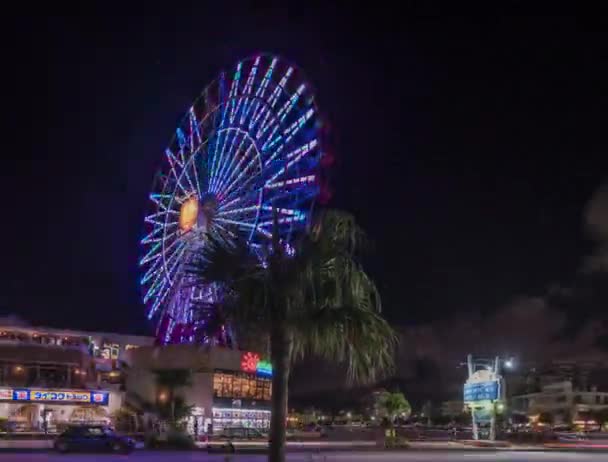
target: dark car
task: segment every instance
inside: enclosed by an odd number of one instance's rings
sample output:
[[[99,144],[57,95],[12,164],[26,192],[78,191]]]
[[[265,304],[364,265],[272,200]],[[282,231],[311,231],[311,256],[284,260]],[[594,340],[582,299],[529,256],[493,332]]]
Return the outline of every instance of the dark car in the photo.
[[[101,425],[84,425],[68,427],[55,441],[54,446],[55,450],[63,453],[68,452],[106,452],[129,453],[134,449],[135,443],[133,439],[118,435],[109,428]]]

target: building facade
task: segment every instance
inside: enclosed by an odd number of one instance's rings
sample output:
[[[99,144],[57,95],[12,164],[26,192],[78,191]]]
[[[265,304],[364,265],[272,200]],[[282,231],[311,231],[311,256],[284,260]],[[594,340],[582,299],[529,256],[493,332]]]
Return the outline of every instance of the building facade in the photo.
[[[77,331],[30,326],[16,318],[0,318],[0,417],[8,431],[58,431],[65,425],[77,423],[107,423],[112,413],[124,404],[124,378],[123,363],[126,351],[153,344],[154,338],[114,334]]]
[[[156,371],[181,369],[190,371],[192,377],[191,384],[177,391],[184,399],[187,404],[194,406],[191,418],[188,424],[191,433],[197,434],[221,431],[224,427],[251,427],[264,430],[270,427],[270,409],[272,368],[269,363],[261,360],[259,354],[225,348],[190,345],[168,345],[161,347],[148,347],[130,350],[128,360],[130,367],[126,383],[127,401],[136,407],[138,402],[156,402],[164,396],[166,392],[156,379]]]
[[[519,395],[511,397],[511,409],[514,413],[526,415],[533,420],[537,420],[541,414],[550,414],[556,424],[580,423],[586,421],[589,414],[603,409],[608,409],[608,392],[599,392],[595,386],[584,389],[575,388],[571,381],[563,381],[543,386],[540,392]]]

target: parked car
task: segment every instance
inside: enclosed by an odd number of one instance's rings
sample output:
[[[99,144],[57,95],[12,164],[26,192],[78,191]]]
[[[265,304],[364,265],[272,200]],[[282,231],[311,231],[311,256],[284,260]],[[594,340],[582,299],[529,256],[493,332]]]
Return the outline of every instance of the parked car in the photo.
[[[113,452],[126,454],[131,452],[135,447],[135,441],[130,438],[118,435],[112,431],[109,427],[98,425],[83,425],[79,426],[70,426],[60,435],[56,439],[54,443],[54,449],[62,453],[71,452]]]

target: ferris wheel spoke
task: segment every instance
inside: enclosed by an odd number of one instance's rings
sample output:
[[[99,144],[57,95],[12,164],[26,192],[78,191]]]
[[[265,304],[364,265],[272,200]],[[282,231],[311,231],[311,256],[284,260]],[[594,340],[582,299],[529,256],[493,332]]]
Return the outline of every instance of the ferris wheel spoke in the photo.
[[[150,249],[146,255],[140,260],[139,264],[142,265],[150,261],[154,260],[158,258],[162,255],[159,251],[161,247],[162,243],[160,241],[153,245],[152,245]]]
[[[161,226],[155,226],[152,231],[145,236],[140,240],[140,244],[147,244],[153,242],[157,237],[157,236],[161,235],[163,231],[163,227]],[[157,238],[162,240],[162,237]]]
[[[318,142],[315,138],[309,142],[305,144],[294,150],[285,156],[286,159],[289,159],[286,166],[282,167],[274,174],[267,180],[266,185],[273,183],[279,176],[283,174],[287,171],[293,166],[297,164],[302,158],[314,150],[318,146]],[[266,166],[274,159],[271,157],[266,161]]]
[[[167,200],[168,201],[170,200],[172,196],[167,194],[150,194],[149,196],[150,200],[157,204],[160,209],[166,210],[168,209],[168,205],[164,203],[163,204],[163,200]]]
[[[162,231],[162,227],[157,229],[159,230],[154,232],[154,235],[150,234],[142,239],[139,243],[146,244],[150,244],[158,242],[165,240],[167,240],[177,235],[180,231],[179,229],[175,231],[170,233],[163,237],[154,237],[155,235],[160,234],[160,231]]]
[[[170,166],[170,171],[172,175],[173,181],[175,181],[177,185],[186,196],[188,191],[181,182],[181,176],[178,174],[176,166],[178,166],[183,170],[184,165],[172,152],[169,148],[165,152],[168,159]],[[169,183],[171,176],[166,178],[166,181]],[[180,157],[182,155],[180,149]]]
[[[149,311],[148,315],[148,319],[151,319],[154,315],[160,306],[165,300],[171,289],[171,286],[168,286],[161,292],[159,294],[155,299],[155,300]]]
[[[255,228],[255,224],[244,221],[228,219],[226,218],[216,218],[216,221],[227,224],[235,225],[240,227],[249,228]]]
[[[280,132],[278,136],[274,137],[276,133],[279,129],[279,125],[277,123],[269,134],[265,141],[260,137],[259,140],[262,145],[261,151],[266,151],[270,149],[280,142],[284,138]]]
[[[199,200],[202,196],[203,196],[201,187],[200,182],[198,170],[197,171],[196,155],[193,155],[193,160],[190,165],[193,171],[193,175],[195,179],[195,189],[198,195]]]
[[[165,151],[165,153],[167,157],[170,164],[171,168],[175,168],[175,165],[177,165],[181,168],[183,168],[183,162],[175,156],[175,155],[168,147]]]
[[[304,212],[298,209],[290,209],[278,207],[274,207],[270,205],[265,205],[261,207],[262,210],[273,213],[274,213],[275,209],[279,214],[287,216],[300,216],[304,214]]]
[[[176,130],[176,136],[178,141],[180,160],[181,162],[180,164],[183,168],[183,166],[186,162],[184,154],[184,150],[187,143],[185,135],[182,129],[178,127]]]
[[[177,248],[171,255],[165,258],[163,268],[161,268],[155,273],[156,277],[152,281],[148,293],[147,292],[148,298],[158,291],[161,286],[165,284],[165,281],[172,285],[172,280],[177,266],[187,247],[186,243],[182,242],[182,245]]]
[[[225,127],[226,116],[229,115],[229,120],[233,118],[233,114],[235,103],[234,99],[237,94],[239,81],[241,76],[242,62],[239,62],[238,64],[232,80],[230,91],[228,99],[228,104],[224,107],[224,111],[222,117],[221,127]],[[230,106],[230,114],[228,114],[228,106]]]
[[[181,173],[182,176],[185,176],[186,179],[189,187],[189,192],[196,191],[197,189],[190,176],[188,170],[192,165],[192,162],[187,162],[184,166]],[[183,151],[182,148],[181,150],[180,148],[180,155]]]
[[[191,153],[195,153],[195,148],[194,144],[195,138],[195,134],[199,145],[202,143],[202,140],[199,126],[193,106],[192,105],[189,111],[190,131],[190,139],[191,143],[190,148]]]
[[[304,214],[300,215],[281,218],[278,218],[277,221],[278,224],[283,224],[292,223],[305,220],[306,216]],[[274,222],[273,218],[269,220],[265,221],[258,224],[258,228],[262,228],[270,226],[272,226]]]
[[[311,119],[315,112],[314,108],[309,108],[306,113],[301,116],[284,131],[283,135],[286,136],[286,143],[288,143],[299,131],[306,123],[307,121]]]
[[[217,215],[219,217],[223,217],[236,214],[243,213],[260,210],[260,206],[257,205],[245,207],[230,209],[222,212],[218,212]]]
[[[291,111],[296,105],[299,99],[303,93],[306,88],[306,84],[301,84],[297,89],[295,93],[290,97],[288,101],[285,102],[283,106],[279,111],[277,116],[280,122],[284,122],[284,121]]]
[[[259,118],[262,110],[264,105],[261,102],[264,98],[265,93],[272,78],[273,73],[278,60],[275,56],[271,62],[262,81],[261,85],[258,89],[256,93],[255,105],[253,110],[249,124],[249,129],[252,129]]]
[[[243,182],[239,182],[247,169],[244,169],[239,176],[232,182],[230,186],[225,189],[224,195],[222,199],[226,201],[231,201],[237,193],[250,190],[257,192],[261,189],[260,186],[250,183],[253,181],[259,180],[260,172],[255,172],[247,177]]]
[[[223,168],[225,160],[224,159],[224,155],[226,151],[226,143],[228,138],[231,131],[227,129],[220,131],[220,137],[222,133],[224,134],[220,152],[219,153],[218,161],[215,166],[215,169],[212,174],[210,181],[210,191],[213,192],[215,187],[215,185],[218,180],[219,175],[219,171]],[[217,155],[217,150],[214,154]]]
[[[224,135],[225,131],[220,131],[217,135],[214,141],[213,149],[208,153],[211,157],[210,163],[209,178],[208,185],[209,183],[209,189],[210,191],[214,182],[217,170],[219,167],[220,159],[222,152],[222,148],[220,148],[221,143],[221,139]]]
[[[210,157],[209,163],[210,165],[208,175],[208,184],[210,189],[212,183],[215,176],[215,173],[217,169],[217,165],[219,160],[218,149],[221,138],[224,132],[220,132],[212,138],[212,142],[213,144],[208,151],[208,157]]]
[[[286,186],[298,186],[313,183],[316,181],[316,175],[307,175],[304,176],[277,181],[268,183],[265,185],[265,189],[274,189]]]
[[[165,222],[163,221],[156,220],[155,217],[157,215],[165,215],[165,212],[158,214],[154,214],[153,216],[149,216],[145,218],[145,222],[156,225],[162,226],[166,226]],[[167,226],[173,226],[173,224],[167,224]],[[177,225],[177,223],[174,224]]]
[[[255,61],[251,69],[246,85],[244,92],[246,99],[239,123],[241,126],[244,125],[245,121],[253,100],[254,99],[250,98],[253,86],[256,76],[260,60],[260,56],[258,56]]]
[[[245,167],[240,169],[238,175],[222,192],[222,199],[227,200],[232,199],[232,197],[236,191],[243,190],[246,186],[249,187],[249,182],[259,180],[261,173],[261,163],[256,155],[251,157],[251,159]],[[240,182],[244,175],[248,174],[248,175],[244,182]],[[260,164],[257,169],[251,170],[255,166],[256,162]]]
[[[248,171],[250,167],[254,164],[257,159],[257,156],[252,156],[247,165],[243,170],[241,165],[250,157],[251,151],[255,149],[255,144],[251,143],[245,152],[240,158],[237,164],[234,168],[230,169],[224,180],[218,185],[217,191],[219,196],[222,197],[228,192],[233,185],[234,181],[238,181],[238,179],[232,181],[236,173],[238,172],[242,173]],[[239,152],[241,147],[243,143],[242,142],[240,147],[239,145]],[[238,156],[234,155],[233,160]]]
[[[221,150],[218,164],[216,165],[216,169],[210,183],[210,192],[215,192],[217,183],[225,166],[229,159],[230,152],[230,148],[226,149],[226,145],[232,143],[233,139],[231,130],[226,129],[224,132],[224,138]]]
[[[271,113],[271,109],[273,109],[286,85],[287,82],[293,73],[293,67],[289,67],[277,86],[275,87],[273,92],[269,100],[269,108],[265,107],[263,108],[265,113],[264,117],[260,126],[260,130],[266,131],[267,127],[269,123]],[[261,112],[258,117],[259,117],[263,114]]]
[[[237,131],[233,137],[228,153],[228,158],[225,163],[224,167],[220,171],[218,178],[215,184],[213,192],[218,193],[221,189],[221,184],[225,181],[225,177],[231,170],[233,166],[235,160],[238,156],[246,139],[246,136],[239,131]],[[234,150],[234,146],[239,135],[243,135],[242,136],[241,140],[236,150]]]
[[[145,295],[144,302],[147,302],[151,297],[161,292],[166,285],[172,286],[173,271],[167,271],[160,266],[157,270],[152,273],[152,277],[148,277],[151,281],[148,290]],[[167,261],[171,261],[170,259]]]

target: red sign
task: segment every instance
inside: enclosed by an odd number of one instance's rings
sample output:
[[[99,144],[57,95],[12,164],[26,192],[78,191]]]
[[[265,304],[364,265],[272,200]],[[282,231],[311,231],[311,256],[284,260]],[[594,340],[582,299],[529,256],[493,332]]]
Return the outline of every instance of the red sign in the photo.
[[[252,373],[256,373],[258,362],[261,360],[258,354],[250,352],[247,352],[242,355],[241,364],[241,369],[246,372]]]

